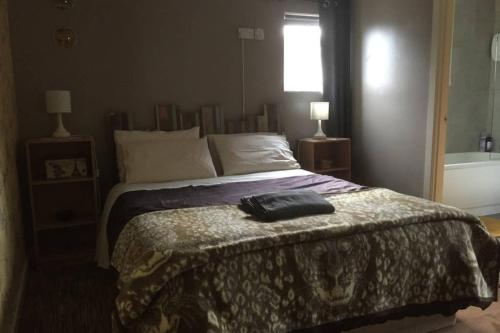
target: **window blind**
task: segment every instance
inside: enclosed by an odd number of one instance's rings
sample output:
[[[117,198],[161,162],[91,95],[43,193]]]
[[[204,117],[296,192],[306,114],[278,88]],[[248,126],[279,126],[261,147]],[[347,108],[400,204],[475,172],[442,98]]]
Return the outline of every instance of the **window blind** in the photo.
[[[319,25],[319,15],[315,14],[311,14],[291,13],[285,13],[284,20],[286,25],[287,24],[291,24],[310,25]]]

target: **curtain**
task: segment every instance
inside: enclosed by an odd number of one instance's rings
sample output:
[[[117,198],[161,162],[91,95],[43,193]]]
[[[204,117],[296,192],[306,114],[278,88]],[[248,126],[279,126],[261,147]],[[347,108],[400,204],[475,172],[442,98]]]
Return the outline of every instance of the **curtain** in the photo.
[[[318,0],[319,6],[320,25],[322,32],[321,44],[322,50],[323,80],[323,97],[324,101],[330,102],[330,115],[325,128],[327,135],[331,137],[351,137],[351,105],[350,60],[350,0]]]

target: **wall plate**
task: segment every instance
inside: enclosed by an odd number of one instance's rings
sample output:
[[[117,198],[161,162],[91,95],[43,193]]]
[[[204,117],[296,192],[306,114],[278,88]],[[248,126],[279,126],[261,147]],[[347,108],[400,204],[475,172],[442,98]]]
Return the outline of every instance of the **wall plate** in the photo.
[[[265,39],[265,36],[264,29],[260,28],[256,28],[255,31],[255,38],[256,40],[260,40],[261,41]]]
[[[251,40],[255,39],[255,30],[252,28],[239,28],[238,31],[238,38],[240,39],[247,40]]]

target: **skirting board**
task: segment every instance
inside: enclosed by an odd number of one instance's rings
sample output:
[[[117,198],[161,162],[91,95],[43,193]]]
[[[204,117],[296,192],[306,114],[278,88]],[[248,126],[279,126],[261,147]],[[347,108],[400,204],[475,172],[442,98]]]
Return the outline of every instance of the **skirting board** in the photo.
[[[476,216],[486,216],[491,215],[500,214],[500,205],[492,205],[490,206],[467,208],[463,210],[467,211],[467,212]]]
[[[15,310],[12,322],[11,321],[10,328],[8,325],[6,328],[8,333],[14,333],[18,331],[20,316],[22,310],[22,306],[24,301],[24,297],[26,289],[28,269],[28,264],[29,266],[28,260],[25,260],[24,266],[21,273],[20,282],[20,287],[16,296],[14,307]]]
[[[415,317],[409,317],[399,320],[394,320],[381,324],[366,326],[346,332],[347,333],[385,333],[389,332],[412,333],[426,333],[449,327],[454,326],[456,322],[456,315],[446,317],[439,315],[431,315],[433,316]]]

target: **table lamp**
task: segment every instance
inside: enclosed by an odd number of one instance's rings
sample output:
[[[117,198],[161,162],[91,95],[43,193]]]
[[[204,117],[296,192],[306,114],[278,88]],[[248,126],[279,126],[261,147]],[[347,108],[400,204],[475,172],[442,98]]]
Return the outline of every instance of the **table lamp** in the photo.
[[[318,120],[318,129],[316,133],[313,138],[316,139],[326,139],[326,136],[322,129],[322,120],[328,120],[329,116],[329,102],[311,102],[310,107],[310,116],[311,120]]]
[[[71,96],[70,91],[58,90],[50,90],[46,92],[46,101],[47,113],[57,114],[57,128],[51,136],[57,138],[62,138],[69,137],[70,133],[65,129],[62,120],[62,113],[71,113]]]

